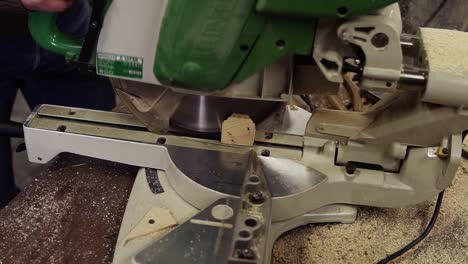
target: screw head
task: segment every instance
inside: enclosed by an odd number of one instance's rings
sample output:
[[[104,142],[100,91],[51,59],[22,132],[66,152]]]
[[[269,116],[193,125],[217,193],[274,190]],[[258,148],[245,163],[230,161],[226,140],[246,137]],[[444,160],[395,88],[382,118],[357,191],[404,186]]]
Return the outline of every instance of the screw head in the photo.
[[[249,195],[249,200],[254,204],[260,204],[264,202],[265,200],[265,198],[262,192],[254,192]]]
[[[268,150],[262,150],[261,155],[265,157],[269,157],[270,155],[270,151]]]
[[[255,253],[253,252],[254,251],[248,248],[246,248],[244,249],[239,250],[238,254],[240,258],[247,259],[254,259],[255,257]]]
[[[444,155],[448,155],[449,153],[449,152],[448,148],[444,148],[443,147],[442,152]]]
[[[382,48],[388,45],[389,43],[389,39],[388,35],[387,35],[383,33],[378,33],[373,36],[371,41],[374,46],[378,48]]]
[[[98,25],[97,21],[92,21],[91,23],[91,27],[94,29],[96,29]]]
[[[351,175],[354,174],[357,169],[357,165],[355,163],[351,162],[347,162],[345,166],[346,173]]]
[[[88,72],[92,72],[90,73],[95,72],[96,68],[95,66],[90,64],[89,66],[88,64]]]
[[[166,143],[166,138],[162,137],[161,137],[157,139],[157,143],[162,145]]]
[[[339,35],[340,38],[345,41],[349,40],[351,38],[351,34],[347,31],[346,30],[342,32]]]
[[[265,133],[264,139],[265,138],[267,140],[271,140],[273,137],[273,133]]]

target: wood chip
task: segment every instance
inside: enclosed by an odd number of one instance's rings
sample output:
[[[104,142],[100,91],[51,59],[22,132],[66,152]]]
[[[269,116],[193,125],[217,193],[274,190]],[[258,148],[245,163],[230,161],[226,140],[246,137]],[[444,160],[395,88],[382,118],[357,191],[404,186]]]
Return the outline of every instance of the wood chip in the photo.
[[[253,146],[256,130],[255,124],[249,116],[237,114],[234,114],[222,123],[222,137],[221,142],[225,144],[247,146]]]
[[[171,211],[165,208],[154,207],[149,211],[146,214],[140,221],[129,233],[125,239],[123,244],[125,244],[132,240],[145,237],[159,231],[169,228],[177,226],[177,222],[173,215],[172,215]]]

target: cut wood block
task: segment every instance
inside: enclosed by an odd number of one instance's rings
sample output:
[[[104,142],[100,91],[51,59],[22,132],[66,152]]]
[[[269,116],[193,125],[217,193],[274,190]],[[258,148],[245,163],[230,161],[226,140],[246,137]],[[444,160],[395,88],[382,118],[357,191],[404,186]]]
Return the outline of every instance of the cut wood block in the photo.
[[[222,125],[222,135],[221,142],[225,144],[247,146],[253,146],[256,130],[256,125],[248,115],[234,114],[224,121]]]

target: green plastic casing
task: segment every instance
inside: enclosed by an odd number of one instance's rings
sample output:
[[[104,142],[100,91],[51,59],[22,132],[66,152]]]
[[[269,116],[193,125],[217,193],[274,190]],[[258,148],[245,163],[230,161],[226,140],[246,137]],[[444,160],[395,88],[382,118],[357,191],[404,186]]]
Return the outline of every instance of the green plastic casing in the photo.
[[[330,0],[326,1],[318,0],[228,0],[170,0],[160,33],[160,38],[154,62],[154,72],[158,80],[164,84],[196,90],[213,91],[222,89],[232,83],[239,83],[280,58],[291,54],[308,55],[312,53],[317,17],[334,16],[342,17],[365,14],[371,10],[383,7],[395,2],[397,0]]]
[[[30,12],[28,19],[29,29],[32,37],[41,47],[57,54],[64,55],[67,60],[77,60],[80,54],[84,40],[82,39],[66,35],[59,30],[56,24],[58,13],[40,12]],[[105,0],[105,5],[104,12],[106,12],[112,0]],[[89,63],[95,63],[93,61]]]
[[[233,83],[241,82],[280,58],[290,54],[307,55],[312,54],[317,18],[330,16],[343,17],[362,15],[372,10],[397,2],[397,0],[273,0],[169,0],[161,28],[153,70],[156,77],[163,84],[208,92],[220,90]],[[30,30],[33,37],[42,47],[65,56],[71,60],[78,59],[83,41],[61,33],[56,26],[56,14],[40,12],[32,12],[29,17]],[[108,6],[112,0],[106,0]]]
[[[61,32],[56,25],[56,21],[58,14],[45,12],[32,12],[29,16],[29,26],[30,32],[34,40],[42,47],[52,52],[63,55],[69,60],[76,60],[80,53],[84,39],[75,38],[67,35]]]
[[[370,11],[387,6],[398,1],[394,0],[326,0],[328,1],[314,0],[257,0],[256,10],[261,13],[273,15],[284,15],[300,17],[314,17],[337,16],[343,17],[350,16],[363,15]]]

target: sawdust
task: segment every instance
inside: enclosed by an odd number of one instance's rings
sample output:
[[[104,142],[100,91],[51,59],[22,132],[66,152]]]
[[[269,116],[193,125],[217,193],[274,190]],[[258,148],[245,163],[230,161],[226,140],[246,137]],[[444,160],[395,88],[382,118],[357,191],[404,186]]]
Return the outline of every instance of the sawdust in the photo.
[[[5,209],[0,210],[0,263],[110,263],[118,233],[121,220],[136,170],[128,166],[86,158],[76,156],[64,155],[58,162],[36,179],[34,183],[25,190]]]
[[[421,28],[421,34],[423,38],[425,48],[429,61],[429,66],[432,71],[448,74],[459,77],[468,77],[468,33],[454,30],[437,29],[429,28]]]
[[[112,258],[121,220],[136,170],[131,167],[103,161],[74,156],[65,156],[25,191],[7,208],[0,211],[0,263],[110,263]],[[346,263],[374,263],[410,242],[424,230],[433,213],[434,201],[412,207],[399,209],[386,209],[367,207],[359,208],[358,220],[353,224],[328,224],[304,226],[291,231],[282,236],[274,246],[273,264]],[[453,186],[447,190],[439,219],[430,236],[414,249],[394,263],[468,263],[468,161],[464,161],[458,172]]]
[[[357,222],[348,225],[338,224],[309,225],[291,231],[281,237],[274,246],[273,259],[273,264],[298,263],[376,263],[387,255],[394,252],[414,239],[424,230],[432,215],[436,197],[433,202],[429,202],[413,207],[398,209],[386,209],[366,207],[360,207]],[[464,161],[458,172],[453,186],[447,190],[440,215],[437,223],[429,237],[407,254],[398,259],[395,263],[468,263],[468,193],[466,189],[468,185],[468,162]]]

